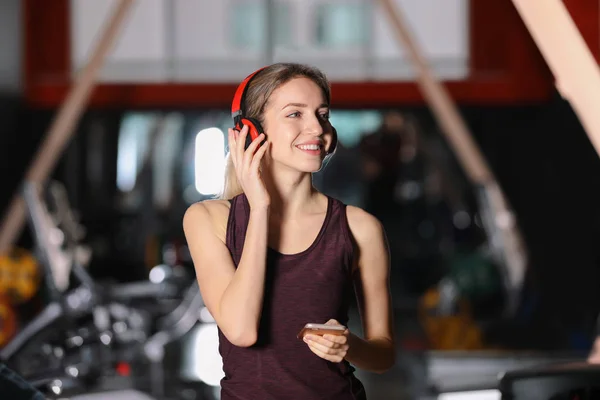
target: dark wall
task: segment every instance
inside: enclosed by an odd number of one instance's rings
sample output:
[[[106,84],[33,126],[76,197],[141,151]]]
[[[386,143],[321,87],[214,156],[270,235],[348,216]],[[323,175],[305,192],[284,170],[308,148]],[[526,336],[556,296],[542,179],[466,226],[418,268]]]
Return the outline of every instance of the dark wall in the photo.
[[[3,219],[6,209],[22,179],[23,175],[44,132],[52,112],[48,111],[32,113],[28,111],[20,98],[13,96],[7,96],[0,99],[0,169],[2,173],[2,189],[0,193],[0,207]]]

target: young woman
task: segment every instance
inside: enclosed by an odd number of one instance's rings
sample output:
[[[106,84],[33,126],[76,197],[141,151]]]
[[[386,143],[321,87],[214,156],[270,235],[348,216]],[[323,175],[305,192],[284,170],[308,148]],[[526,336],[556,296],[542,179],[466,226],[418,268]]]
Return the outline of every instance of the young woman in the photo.
[[[377,219],[358,208],[348,206],[315,190],[312,184],[312,173],[320,170],[326,158],[331,156],[337,138],[329,121],[330,89],[326,77],[318,69],[298,64],[274,64],[258,71],[240,85],[233,108],[235,121],[240,130],[229,129],[229,147],[228,170],[223,200],[211,200],[194,204],[185,213],[183,224],[203,298],[219,328],[220,348],[225,376],[221,383],[222,400],[245,399],[251,400],[292,399],[365,400],[366,396],[362,384],[354,377],[352,365],[369,371],[384,372],[394,364],[394,344],[389,286],[389,258],[385,235]],[[357,298],[363,325],[364,339],[344,328],[342,335],[310,334],[298,338],[298,334],[307,323],[347,326],[348,305],[354,292]],[[261,135],[245,149],[250,126]]]

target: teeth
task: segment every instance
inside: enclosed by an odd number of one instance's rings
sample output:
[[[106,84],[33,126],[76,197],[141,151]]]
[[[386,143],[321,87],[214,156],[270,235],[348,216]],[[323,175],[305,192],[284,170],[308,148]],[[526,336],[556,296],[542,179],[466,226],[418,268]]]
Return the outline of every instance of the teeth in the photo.
[[[306,145],[298,145],[297,147],[303,150],[319,150],[320,146],[316,144],[308,144]]]

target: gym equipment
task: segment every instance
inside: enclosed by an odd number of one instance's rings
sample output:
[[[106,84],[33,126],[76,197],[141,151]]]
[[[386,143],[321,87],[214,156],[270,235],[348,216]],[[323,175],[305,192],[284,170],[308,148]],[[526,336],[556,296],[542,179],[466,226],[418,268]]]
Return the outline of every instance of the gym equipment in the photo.
[[[70,91],[51,126],[43,142],[26,173],[25,181],[43,184],[51,173],[64,148],[68,142],[95,84],[96,79],[109,52],[117,38],[120,29],[135,0],[121,0],[115,8],[114,14],[110,17],[103,32],[100,36],[96,47],[92,53],[89,61],[80,73],[76,83]],[[18,236],[24,224],[25,214],[25,205],[20,193],[16,193],[3,219],[0,230],[0,252],[6,251]]]
[[[471,302],[475,302],[480,299],[502,295],[503,287],[502,277],[500,275],[499,269],[482,250],[468,253],[457,253],[449,262],[449,271],[447,278],[453,282],[461,296],[467,299]]]
[[[527,259],[525,245],[514,215],[500,187],[446,89],[436,79],[405,22],[398,7],[390,0],[379,0],[394,29],[398,42],[404,46],[416,69],[421,90],[426,98],[447,140],[470,181],[476,187],[484,228],[487,234],[489,247],[500,269],[506,294],[506,304],[504,310],[504,317],[511,317],[516,313],[520,302],[520,295],[524,284]]]
[[[507,372],[500,377],[499,387],[503,400],[584,400],[600,398],[600,366],[583,362],[574,362],[545,365],[529,368],[515,370]]]
[[[55,283],[53,270],[59,257],[65,250],[62,242],[49,240],[50,232],[57,229],[35,184],[25,184],[23,193],[29,212],[29,218],[51,302],[0,351],[0,359],[44,393],[57,396],[102,391],[108,381],[117,381],[120,389],[135,388],[156,394],[160,399],[168,392],[181,387],[172,380],[177,378],[164,371],[165,347],[184,336],[198,323],[203,304],[197,283],[188,279],[184,297],[180,299],[185,277],[169,266],[161,265],[151,270],[151,281],[117,285],[96,284],[74,257],[70,259],[69,271],[73,279],[67,290],[60,290]],[[192,389],[186,386],[185,390],[203,390],[207,387],[197,382]],[[161,304],[161,300],[169,300],[168,304]]]
[[[144,281],[121,284],[107,283],[101,284],[105,298],[142,309],[152,308],[154,314],[163,315],[175,307],[170,303],[174,302],[178,304],[181,300],[181,294],[187,287],[192,279],[186,273],[181,266],[160,264],[151,269],[149,276],[149,281]],[[72,210],[65,187],[62,183],[54,181],[49,184],[49,199],[53,207],[53,221],[60,230],[64,232],[63,252],[67,254],[69,265],[78,265],[77,270],[86,266],[92,257],[91,249],[81,242],[85,235],[85,227],[79,223],[76,212]],[[140,303],[148,300],[157,304]]]
[[[429,345],[432,350],[446,350],[450,351],[463,350],[482,350],[484,346],[482,339],[482,333],[480,329],[473,319],[469,304],[464,298],[460,298],[454,288],[450,286],[446,288],[452,293],[446,293],[438,288],[429,289],[421,298],[419,304],[419,319],[429,342]],[[453,308],[442,313],[443,307],[441,307],[443,296],[454,298],[452,300]]]
[[[20,248],[13,248],[6,254],[0,255],[0,295],[6,298],[11,304],[15,305],[24,303],[31,299],[37,291],[40,283],[39,265],[37,259],[27,250]]]
[[[500,271],[491,259],[482,250],[474,253],[457,254],[450,260],[448,273],[433,287],[427,290],[421,298],[419,304],[420,321],[434,350],[480,350],[489,347],[484,345],[482,331],[486,326],[487,322],[496,320],[502,313],[506,295]]]
[[[67,271],[76,279],[72,289],[62,291],[56,284],[54,280],[56,264],[66,259],[60,241],[49,240],[50,233],[57,229],[41,198],[37,185],[26,184],[23,193],[28,208],[29,219],[44,272],[50,303],[0,351],[0,359],[31,382],[43,393],[62,395],[92,391],[106,380],[115,377],[119,374],[118,362],[135,352],[136,343],[143,343],[149,334],[149,318],[141,311],[116,303],[110,299],[110,293],[95,283],[74,257]]]
[[[61,250],[59,241],[51,239],[53,230],[51,218],[41,199],[37,185],[26,183],[23,189],[23,196],[27,204],[30,225],[34,234],[35,243],[44,273],[46,288],[51,302],[5,345],[0,352],[0,359],[43,391],[57,395],[74,390],[88,389],[93,382],[97,380],[110,360],[110,346],[112,335],[110,331],[100,332],[94,322],[93,308],[100,300],[93,282],[86,272],[75,265],[72,271],[80,283],[78,287],[63,293],[55,284],[53,268],[64,259],[59,256]]]
[[[48,186],[49,197],[51,208],[56,226],[64,233],[65,239],[65,250],[70,257],[74,257],[76,262],[85,268],[89,264],[91,257],[91,248],[82,242],[86,234],[86,229],[79,221],[79,217],[72,209],[70,205],[66,188],[61,182],[55,181],[51,181]]]
[[[1,348],[12,339],[16,332],[17,328],[17,318],[14,310],[11,304],[7,300],[0,298],[0,348]]]
[[[491,258],[497,266],[503,285],[505,303],[503,316],[508,319],[517,313],[521,300],[521,293],[525,284],[525,275],[527,268],[527,253],[524,241],[517,225],[514,213],[510,210],[507,202],[497,182],[494,181],[475,186],[475,191],[482,223],[488,239],[488,247]]]
[[[166,391],[166,382],[163,363],[165,356],[165,349],[167,345],[181,338],[190,331],[197,324],[203,304],[198,285],[194,283],[189,288],[184,298],[179,307],[158,322],[159,330],[147,340],[143,347],[143,354],[145,359],[150,363],[151,389],[150,393],[154,396],[161,397],[165,395]]]

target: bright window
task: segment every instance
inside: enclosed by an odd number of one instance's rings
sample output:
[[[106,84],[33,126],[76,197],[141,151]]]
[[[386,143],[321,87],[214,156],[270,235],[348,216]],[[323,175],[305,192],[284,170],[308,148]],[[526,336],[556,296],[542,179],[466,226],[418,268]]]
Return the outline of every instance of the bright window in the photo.
[[[202,130],[196,135],[194,160],[195,166],[195,189],[202,195],[213,195],[221,192],[224,185],[225,161],[225,139],[223,131],[218,128],[208,128]]]
[[[150,133],[156,123],[158,116],[151,114],[133,113],[125,116],[121,125],[118,142],[117,167],[117,186],[120,191],[124,192],[128,192],[134,189],[140,171],[150,145]]]
[[[368,41],[369,35],[369,9],[366,4],[358,3],[354,4],[342,3],[319,4],[316,8],[316,21],[315,44],[320,47],[325,47],[337,49],[344,48],[361,47]]]
[[[268,26],[268,18],[266,2],[262,1],[258,2],[254,1],[241,1],[239,0],[234,2],[232,13],[232,26],[227,28],[231,33],[231,42],[234,47],[245,50],[259,51],[264,48],[267,42]],[[274,25],[273,29],[274,33],[273,37],[275,46],[290,46],[292,34],[291,30],[292,22],[290,18],[290,8],[288,4],[280,3],[275,3],[272,20]]]

